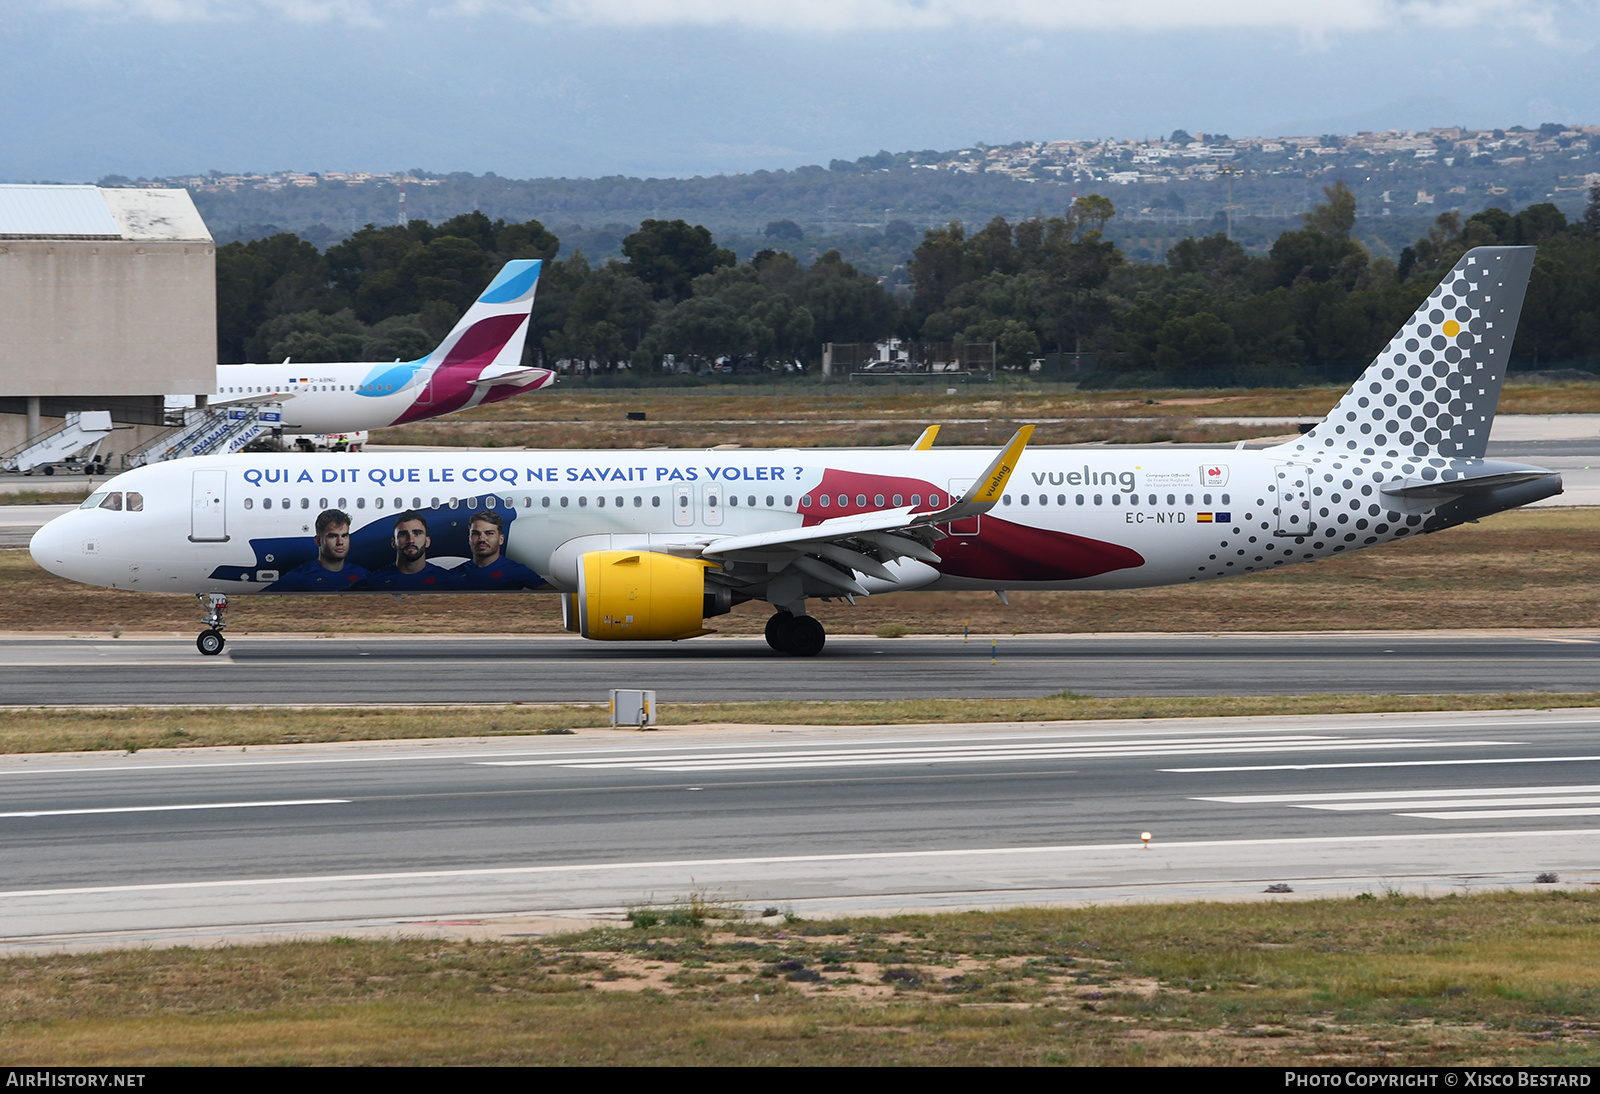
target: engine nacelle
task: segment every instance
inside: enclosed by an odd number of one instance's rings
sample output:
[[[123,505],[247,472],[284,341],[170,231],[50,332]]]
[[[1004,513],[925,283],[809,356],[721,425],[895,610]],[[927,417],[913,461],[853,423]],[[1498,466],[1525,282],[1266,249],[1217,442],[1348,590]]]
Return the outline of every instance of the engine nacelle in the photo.
[[[705,573],[712,563],[645,551],[593,551],[582,554],[578,568],[578,592],[562,596],[566,628],[594,640],[677,640],[711,633],[701,626],[706,615],[726,612],[727,589],[707,584]]]

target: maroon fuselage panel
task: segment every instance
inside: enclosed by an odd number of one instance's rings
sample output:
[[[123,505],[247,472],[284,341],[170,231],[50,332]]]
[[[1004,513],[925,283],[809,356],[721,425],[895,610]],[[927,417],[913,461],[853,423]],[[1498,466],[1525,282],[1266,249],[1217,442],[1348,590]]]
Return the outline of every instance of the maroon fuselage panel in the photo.
[[[979,579],[1017,582],[1082,579],[1117,570],[1142,566],[1146,560],[1136,551],[1119,545],[1066,533],[1028,527],[988,515],[981,517],[979,535],[953,535],[933,545],[943,561],[937,568],[946,575]]]

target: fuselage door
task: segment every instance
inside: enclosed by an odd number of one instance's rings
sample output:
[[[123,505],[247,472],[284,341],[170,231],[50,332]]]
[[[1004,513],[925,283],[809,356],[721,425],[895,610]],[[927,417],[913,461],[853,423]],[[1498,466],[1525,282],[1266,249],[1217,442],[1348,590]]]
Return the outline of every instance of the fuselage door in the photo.
[[[694,525],[694,513],[693,488],[685,484],[680,484],[675,487],[673,502],[673,511],[674,525],[682,527],[686,527]]]
[[[981,526],[981,516],[974,516],[964,520],[954,521],[948,525],[949,533],[956,536],[975,536],[980,534]],[[970,479],[953,479],[948,481],[949,493],[948,503],[952,504],[964,496],[976,480]]]
[[[430,370],[425,379],[416,400],[415,405],[422,406],[431,406],[433,402],[433,372]]]
[[[195,542],[226,542],[229,538],[226,532],[226,470],[201,470],[192,473],[192,508],[190,541]]]
[[[1315,528],[1311,507],[1311,469],[1302,465],[1281,463],[1276,465],[1274,488],[1276,495],[1275,503],[1276,535],[1309,536]]]
[[[720,485],[709,484],[704,487],[703,494],[703,519],[706,526],[711,527],[719,526],[723,523],[722,510],[723,499]]]

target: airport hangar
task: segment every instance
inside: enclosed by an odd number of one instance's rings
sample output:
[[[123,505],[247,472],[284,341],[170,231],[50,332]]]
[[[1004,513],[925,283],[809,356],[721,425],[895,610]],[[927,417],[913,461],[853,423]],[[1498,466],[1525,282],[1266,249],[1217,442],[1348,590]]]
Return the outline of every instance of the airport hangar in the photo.
[[[166,396],[197,396],[201,405],[215,388],[217,365],[215,243],[186,189],[103,188],[90,185],[0,185],[0,451],[31,441],[59,426],[70,411],[107,410],[118,429],[102,448],[121,454],[141,446],[167,429]]]

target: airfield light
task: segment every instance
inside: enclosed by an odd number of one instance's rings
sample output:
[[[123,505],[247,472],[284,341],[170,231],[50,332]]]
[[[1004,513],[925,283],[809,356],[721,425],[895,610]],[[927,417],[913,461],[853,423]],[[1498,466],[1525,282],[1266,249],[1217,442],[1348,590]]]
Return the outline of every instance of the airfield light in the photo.
[[[1153,835],[1148,831],[1141,832],[1141,839],[1146,850],[1148,850],[1148,844]]]

